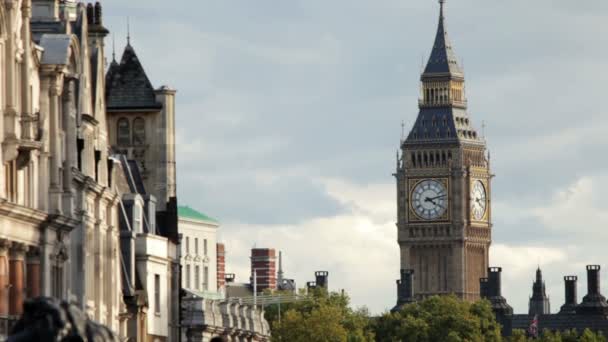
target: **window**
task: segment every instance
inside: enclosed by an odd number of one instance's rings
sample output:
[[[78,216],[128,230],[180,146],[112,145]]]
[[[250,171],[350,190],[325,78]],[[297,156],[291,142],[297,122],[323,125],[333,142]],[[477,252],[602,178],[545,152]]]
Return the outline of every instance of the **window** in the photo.
[[[195,289],[198,290],[200,289],[200,268],[197,264],[197,266],[195,266]]]
[[[185,244],[186,255],[187,253],[188,255],[190,251],[189,246],[189,237],[186,237]]]
[[[195,238],[195,255],[198,255],[199,250],[198,245],[198,238]]]
[[[134,204],[133,207],[133,222],[132,226],[133,232],[137,234],[142,233],[142,213],[141,208],[138,204]]]
[[[127,118],[122,118],[118,120],[117,125],[117,144],[120,145],[129,145],[130,143],[130,127],[129,122]]]
[[[186,282],[184,287],[186,288],[190,288],[190,284],[191,284],[190,280],[191,272],[190,274],[191,268],[190,270],[190,265],[186,265],[186,278],[185,280]]]
[[[204,267],[203,282],[203,289],[204,291],[208,291],[209,277],[209,270],[207,266]]]
[[[161,296],[160,291],[160,275],[156,274],[155,273],[154,284],[154,299],[155,313],[160,315],[161,310],[160,309],[160,304],[161,306],[160,299]]]
[[[145,143],[145,121],[143,118],[139,117],[133,121],[133,145],[144,145]]]
[[[53,265],[52,268],[53,289],[52,293],[55,298],[63,298],[63,267],[59,265],[58,261],[57,264]]]
[[[204,239],[204,256],[207,256],[208,248],[207,239]]]

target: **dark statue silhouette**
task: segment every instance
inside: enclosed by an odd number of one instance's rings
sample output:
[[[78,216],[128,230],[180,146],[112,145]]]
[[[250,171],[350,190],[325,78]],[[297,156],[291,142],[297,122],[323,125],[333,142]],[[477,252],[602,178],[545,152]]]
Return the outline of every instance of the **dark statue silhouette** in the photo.
[[[44,297],[29,299],[24,302],[23,313],[21,317],[15,324],[7,341],[12,342],[37,341],[44,342],[48,341],[93,342],[118,342],[118,339],[111,330],[104,326],[89,320],[83,312],[76,306],[72,304],[52,298]]]

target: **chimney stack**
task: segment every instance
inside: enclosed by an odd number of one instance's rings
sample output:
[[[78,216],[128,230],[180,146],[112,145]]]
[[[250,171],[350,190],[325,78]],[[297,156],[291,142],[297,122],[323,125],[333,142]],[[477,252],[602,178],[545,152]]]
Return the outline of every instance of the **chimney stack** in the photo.
[[[598,265],[588,265],[587,268],[587,284],[588,294],[595,295],[599,294],[600,292],[600,279],[599,275],[600,271],[600,266]]]
[[[575,313],[577,302],[577,276],[564,276],[565,290],[565,303],[560,309],[560,313]]]
[[[317,287],[319,287],[323,288],[327,290],[328,288],[328,274],[330,274],[326,271],[316,271],[315,274],[316,281],[315,282]]]
[[[491,303],[492,309],[496,316],[497,321],[502,325],[502,332],[503,336],[511,334],[512,328],[512,321],[513,309],[502,295],[501,286],[501,276],[502,268],[498,267],[490,267],[488,270],[488,274],[487,285],[483,286],[485,287],[484,291]],[[481,286],[481,279],[480,284]]]
[[[498,267],[489,267],[488,270],[488,282],[487,293],[489,297],[502,297],[501,284],[501,276],[502,268]]]
[[[307,290],[309,291],[313,289],[317,288],[317,284],[314,281],[310,281],[306,283]]]
[[[576,307],[576,312],[582,314],[591,314],[608,315],[608,304],[605,297],[600,294],[600,265],[587,265],[587,289],[588,293],[583,298],[582,302]]]
[[[226,284],[234,283],[236,277],[234,273],[226,273],[225,276],[225,280]]]
[[[485,278],[480,278],[480,297],[484,299],[488,299],[489,297],[488,290],[489,282],[488,284],[489,280],[487,277],[483,277]]]
[[[397,305],[390,311],[396,311],[400,310],[403,305],[414,302],[415,301],[413,284],[414,284],[414,269],[401,269],[401,279],[396,281],[397,285]]]

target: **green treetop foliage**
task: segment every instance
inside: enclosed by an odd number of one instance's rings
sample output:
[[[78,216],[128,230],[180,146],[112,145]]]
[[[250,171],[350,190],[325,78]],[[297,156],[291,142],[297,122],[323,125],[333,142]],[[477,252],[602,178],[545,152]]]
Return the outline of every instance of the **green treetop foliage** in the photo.
[[[267,306],[265,316],[271,327],[272,341],[297,342],[368,342],[375,341],[371,327],[369,312],[365,309],[354,310],[349,307],[350,299],[346,294],[333,292],[329,293],[324,289],[314,289],[309,293],[308,300],[299,301],[294,303],[280,304],[281,316],[279,321],[279,305]]]
[[[608,342],[601,333],[595,333],[587,329],[581,333],[574,331],[557,332],[543,331],[540,337],[535,339],[529,338],[524,330],[514,330],[509,338],[501,338],[501,327],[497,322],[488,301],[484,300],[473,303],[463,301],[453,296],[436,296],[405,306],[398,312],[386,313],[380,317],[372,318],[366,309],[352,310],[349,305],[350,301],[348,295],[333,292],[329,293],[323,289],[317,289],[310,292],[307,300],[281,305],[281,317],[279,321],[279,305],[266,306],[266,318],[271,325],[272,340],[286,342],[421,342],[575,342]]]
[[[575,330],[571,330],[560,332],[559,331],[555,332],[544,330],[539,338],[532,338],[526,337],[526,332],[522,330],[514,330],[511,337],[505,340],[509,342],[606,342],[606,339],[601,332],[596,333],[586,328],[581,334]]]
[[[444,341],[448,342],[471,341],[501,341],[500,326],[496,321],[489,302],[483,301],[472,303],[460,300],[453,296],[434,296],[420,302],[404,306],[401,311],[385,314],[375,322],[375,330],[377,341],[406,342],[419,342]]]

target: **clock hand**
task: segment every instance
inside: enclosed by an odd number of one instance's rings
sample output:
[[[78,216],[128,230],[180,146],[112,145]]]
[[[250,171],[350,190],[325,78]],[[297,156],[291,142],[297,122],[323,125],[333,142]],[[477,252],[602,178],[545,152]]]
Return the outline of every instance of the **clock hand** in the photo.
[[[440,195],[432,198],[428,198],[428,199],[433,200],[445,197],[448,195],[446,194],[442,194],[444,195]]]
[[[426,197],[425,200],[425,202],[430,202],[435,205],[437,205],[437,204],[434,200],[434,198],[432,198]]]

